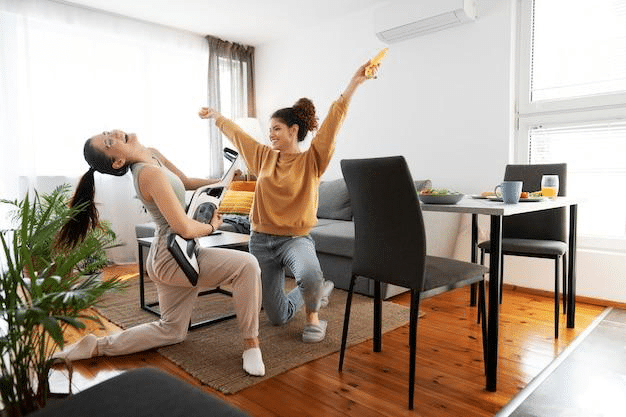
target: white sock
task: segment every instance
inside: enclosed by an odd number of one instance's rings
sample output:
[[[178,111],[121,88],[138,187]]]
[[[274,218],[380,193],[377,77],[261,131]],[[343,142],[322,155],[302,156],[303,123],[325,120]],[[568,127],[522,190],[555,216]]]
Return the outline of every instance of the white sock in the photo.
[[[262,357],[260,347],[255,347],[245,350],[243,353],[243,369],[249,374],[255,376],[265,376],[265,368]]]
[[[66,346],[62,351],[54,353],[52,358],[64,358],[70,360],[76,360],[87,359],[97,355],[97,337],[92,334],[88,334],[76,343]]]

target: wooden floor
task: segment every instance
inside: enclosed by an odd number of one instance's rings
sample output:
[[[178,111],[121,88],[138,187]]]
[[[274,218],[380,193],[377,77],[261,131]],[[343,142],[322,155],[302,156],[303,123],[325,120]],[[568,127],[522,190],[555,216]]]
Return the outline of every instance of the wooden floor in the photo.
[[[578,302],[576,308],[576,329],[566,329],[565,315],[561,316],[559,340],[553,339],[553,299],[546,296],[505,288],[500,320],[498,390],[494,393],[486,392],[481,347],[480,326],[476,324],[476,310],[468,306],[468,289],[461,289],[422,301],[420,308],[426,315],[419,320],[415,410],[407,411],[408,361],[408,325],[383,335],[383,352],[373,354],[371,340],[348,349],[342,375],[337,372],[338,353],[316,360],[232,395],[225,396],[201,384],[172,363],[154,351],[119,357],[101,357],[74,363],[76,381],[105,378],[122,370],[141,367],[157,367],[222,398],[254,416],[438,416],[492,416],[500,409],[587,327],[604,307]],[[136,266],[110,268],[107,272],[120,275],[136,273]],[[107,322],[105,329],[97,329],[92,325],[86,330],[99,334],[117,331],[117,327]],[[409,306],[409,297],[405,294],[394,298],[395,302]],[[67,341],[75,340],[80,334],[67,332]]]

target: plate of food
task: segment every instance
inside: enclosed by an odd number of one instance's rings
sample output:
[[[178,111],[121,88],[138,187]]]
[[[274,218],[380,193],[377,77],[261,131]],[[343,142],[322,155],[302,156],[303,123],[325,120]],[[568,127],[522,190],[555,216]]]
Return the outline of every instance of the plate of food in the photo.
[[[519,202],[536,202],[543,201],[547,199],[547,197],[542,196],[541,191],[536,192],[521,192]],[[490,194],[485,197],[489,200],[492,201],[502,202],[503,200],[501,195]]]
[[[445,189],[428,189],[420,191],[418,195],[421,202],[428,204],[455,204],[459,202],[464,196],[464,194],[449,190]]]
[[[471,198],[478,199],[487,199],[491,196],[495,197],[497,195],[493,192],[482,192],[481,194],[475,195],[471,195]]]

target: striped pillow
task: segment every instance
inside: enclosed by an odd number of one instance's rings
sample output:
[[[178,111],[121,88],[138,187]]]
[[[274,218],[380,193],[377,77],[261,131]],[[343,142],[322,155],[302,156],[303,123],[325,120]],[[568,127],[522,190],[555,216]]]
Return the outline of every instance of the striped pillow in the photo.
[[[235,191],[230,189],[226,191],[219,208],[219,213],[224,214],[232,214],[249,215],[253,201],[254,195],[254,191]]]

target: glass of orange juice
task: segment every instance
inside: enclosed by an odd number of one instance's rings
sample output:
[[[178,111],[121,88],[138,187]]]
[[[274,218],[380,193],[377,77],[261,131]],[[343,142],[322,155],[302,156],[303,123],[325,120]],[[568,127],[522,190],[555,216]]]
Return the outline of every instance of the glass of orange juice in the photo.
[[[558,196],[559,186],[559,179],[558,175],[542,175],[541,188],[542,196],[547,197],[554,199]]]

